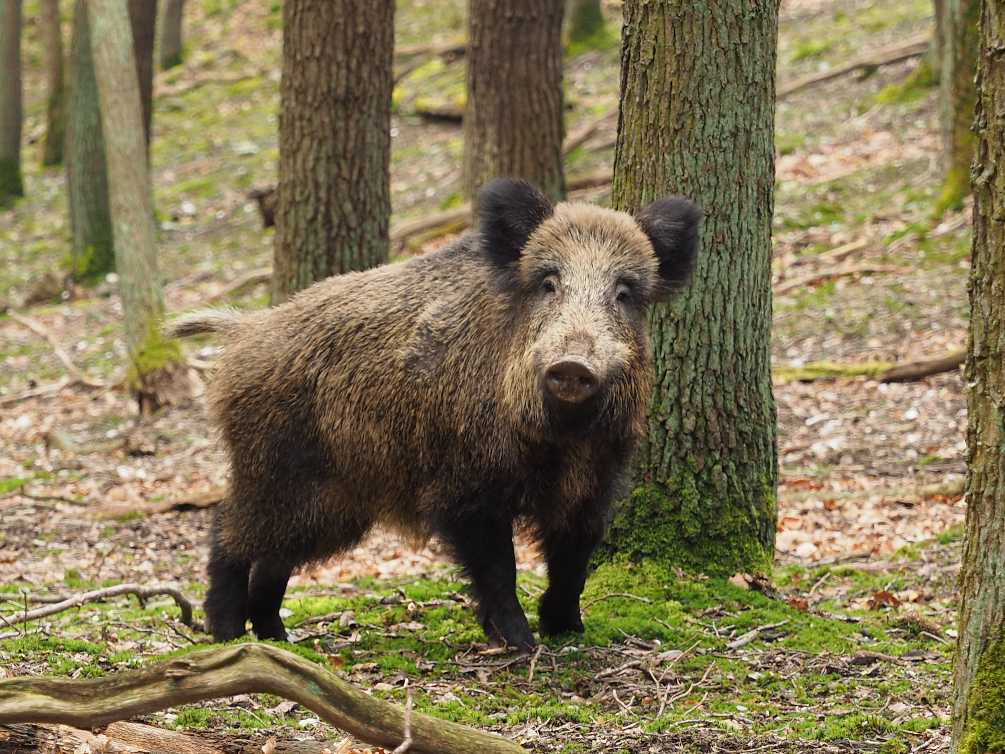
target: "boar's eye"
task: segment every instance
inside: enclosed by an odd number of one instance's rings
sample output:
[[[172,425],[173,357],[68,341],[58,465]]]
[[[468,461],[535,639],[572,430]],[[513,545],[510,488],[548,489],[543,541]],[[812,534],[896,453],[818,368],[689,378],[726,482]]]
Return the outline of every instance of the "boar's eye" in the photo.
[[[557,292],[557,277],[553,275],[548,275],[542,280],[541,287],[542,291],[547,294],[553,294]]]
[[[633,296],[633,291],[631,286],[625,282],[619,282],[615,291],[615,298],[618,303],[625,304],[630,302]]]

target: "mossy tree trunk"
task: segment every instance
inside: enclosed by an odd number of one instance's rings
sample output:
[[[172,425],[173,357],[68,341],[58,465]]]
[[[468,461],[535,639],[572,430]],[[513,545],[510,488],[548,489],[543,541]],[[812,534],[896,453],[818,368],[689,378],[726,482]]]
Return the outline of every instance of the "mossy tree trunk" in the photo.
[[[159,333],[164,312],[163,295],[157,262],[153,206],[144,138],[142,105],[136,71],[129,17],[122,0],[88,0],[88,10],[95,76],[99,93],[101,122],[105,140],[109,203],[114,230],[116,267],[118,271],[130,365],[129,381],[143,411],[148,412],[173,399],[184,379],[180,351],[176,342],[167,340]]]
[[[938,212],[959,208],[970,190],[970,172],[974,149],[973,121],[976,96],[974,83],[978,42],[978,22],[981,0],[941,0],[941,31],[939,41],[941,50],[940,73],[940,115],[942,136],[944,183],[936,208]]]
[[[656,307],[650,317],[656,380],[646,440],[638,458],[636,485],[629,499],[617,509],[602,556],[655,559],[715,575],[770,569],[775,534],[777,465],[776,420],[770,365],[771,291],[771,233],[774,169],[773,131],[778,0],[731,0],[715,3],[696,3],[689,0],[627,0],[624,5],[620,118],[614,170],[613,205],[631,212],[662,196],[676,192],[695,199],[706,211],[693,285],[670,304]]]
[[[59,0],[42,0],[42,29],[47,65],[47,123],[42,154],[42,164],[47,166],[62,164],[65,133],[65,102],[64,57]]]
[[[1001,40],[1005,38],[1005,2],[989,0],[984,5],[979,51],[976,114],[976,164],[974,188],[974,228],[970,282],[971,321],[967,367],[968,397],[968,484],[966,524],[962,567],[959,579],[960,612],[956,659],[954,665],[953,750],[970,754],[1005,751],[1005,294],[1005,226],[1000,222],[1005,210],[1005,119],[1005,62],[1001,55]]]
[[[394,0],[286,0],[283,5],[283,53],[280,125],[280,153],[272,302],[282,302],[295,292],[331,275],[372,267],[387,261],[390,208],[389,172]]]
[[[95,76],[86,0],[76,0],[71,47],[71,84],[69,92],[65,157],[72,233],[72,265],[74,277],[83,281],[96,280],[115,270],[113,231],[108,198],[108,186],[104,139],[99,110],[99,99]],[[137,35],[133,42],[136,74],[142,98],[145,153],[149,146],[152,106],[152,56],[156,0],[129,0],[128,4],[131,34],[135,31]]]
[[[164,0],[161,23],[159,59],[160,69],[165,70],[177,66],[182,62],[183,46],[183,16],[184,0]]]
[[[21,0],[3,0],[0,4],[0,207],[9,205],[18,197],[23,196],[24,190],[21,168],[21,139],[23,112],[20,48],[21,44],[22,6]]]
[[[561,37],[564,0],[470,0],[467,59],[467,98],[464,116],[464,190],[472,198],[483,184],[496,177],[504,176],[529,180],[554,199],[562,199],[565,193],[562,153],[563,134],[562,55]]]
[[[95,78],[86,0],[77,0],[74,13],[70,58],[71,62],[65,157],[72,237],[72,264],[74,276],[79,280],[96,280],[115,269],[112,225],[108,201],[108,189],[97,83]]]

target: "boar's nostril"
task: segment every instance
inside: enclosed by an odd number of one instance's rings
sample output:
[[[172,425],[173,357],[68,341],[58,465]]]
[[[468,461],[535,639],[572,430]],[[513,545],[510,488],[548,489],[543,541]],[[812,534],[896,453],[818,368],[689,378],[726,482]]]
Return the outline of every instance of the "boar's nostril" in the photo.
[[[563,402],[570,403],[580,403],[594,395],[599,388],[599,380],[593,370],[584,361],[573,358],[566,358],[549,366],[545,373],[545,380],[546,386],[551,395]]]

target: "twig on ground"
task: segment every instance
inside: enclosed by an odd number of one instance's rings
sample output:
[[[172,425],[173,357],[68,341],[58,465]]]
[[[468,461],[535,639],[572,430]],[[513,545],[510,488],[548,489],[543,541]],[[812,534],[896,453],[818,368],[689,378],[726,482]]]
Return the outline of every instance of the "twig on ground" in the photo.
[[[774,286],[772,291],[776,295],[781,295],[800,288],[810,287],[822,282],[836,278],[854,275],[887,273],[892,274],[906,274],[910,271],[904,268],[887,265],[867,264],[858,264],[824,270],[818,272],[784,281]]]
[[[267,283],[271,280],[272,272],[272,267],[262,268],[249,271],[236,280],[225,287],[220,291],[207,298],[205,302],[208,305],[227,299],[257,285]]]
[[[528,676],[528,684],[532,683],[537,663],[545,645],[538,645],[537,649],[530,661]]]
[[[14,321],[46,340],[59,360],[64,366],[72,379],[88,387],[103,389],[109,387],[106,383],[89,379],[74,363],[67,353],[60,345],[51,332],[40,323],[32,318],[10,310],[7,315]]]
[[[924,55],[928,50],[931,36],[928,32],[913,38],[907,42],[870,53],[842,66],[836,67],[824,72],[810,75],[779,88],[775,100],[780,101],[807,88],[859,71],[871,71],[883,66],[900,62]]]
[[[6,617],[0,616],[0,620],[11,626],[17,625],[53,615],[85,604],[123,595],[136,595],[142,604],[151,597],[165,595],[172,597],[181,612],[181,621],[187,626],[196,630],[202,630],[193,617],[193,605],[177,588],[166,585],[157,585],[150,587],[144,587],[134,583],[127,583],[83,593],[68,598],[60,602],[51,604]]]
[[[727,648],[731,650],[739,649],[755,640],[762,632],[785,625],[790,622],[788,619],[774,623],[768,624],[754,628],[726,644]]]
[[[140,670],[91,679],[33,678],[0,680],[0,723],[17,722],[55,723],[90,728],[181,705],[242,694],[267,693],[294,701],[318,715],[321,719],[368,743],[389,749],[401,744],[401,732],[406,724],[406,711],[397,705],[375,698],[301,656],[268,645],[251,643],[197,652]],[[485,754],[526,754],[523,748],[495,734],[413,712],[409,722],[411,742],[408,751],[417,754],[464,754],[475,751]]]

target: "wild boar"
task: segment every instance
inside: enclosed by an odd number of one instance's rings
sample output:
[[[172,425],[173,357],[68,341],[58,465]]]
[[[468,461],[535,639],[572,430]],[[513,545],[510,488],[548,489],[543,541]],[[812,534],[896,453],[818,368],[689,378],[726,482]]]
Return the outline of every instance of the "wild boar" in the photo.
[[[674,196],[652,203],[635,216],[577,202],[553,204],[529,183],[499,178],[479,194],[478,229],[444,249],[401,263],[325,279],[275,308],[253,313],[214,310],[183,316],[169,328],[175,337],[216,331],[226,344],[210,390],[210,405],[229,452],[232,474],[228,496],[216,512],[211,535],[206,621],[218,641],[243,635],[249,618],[257,637],[282,640],[287,636],[278,612],[293,569],[350,550],[377,523],[414,537],[436,536],[446,543],[472,583],[481,624],[489,636],[521,649],[535,645],[534,634],[517,600],[513,533],[520,526],[538,541],[547,564],[549,584],[539,603],[539,626],[542,636],[583,630],[579,604],[591,554],[603,536],[609,512],[643,430],[652,381],[646,308],[687,284],[695,258],[701,211],[689,200]]]

